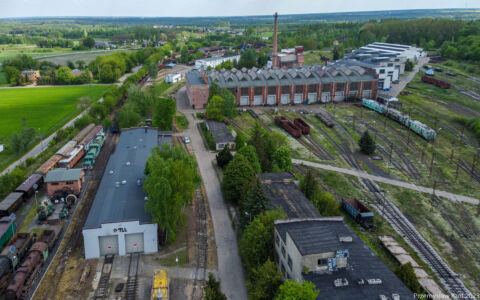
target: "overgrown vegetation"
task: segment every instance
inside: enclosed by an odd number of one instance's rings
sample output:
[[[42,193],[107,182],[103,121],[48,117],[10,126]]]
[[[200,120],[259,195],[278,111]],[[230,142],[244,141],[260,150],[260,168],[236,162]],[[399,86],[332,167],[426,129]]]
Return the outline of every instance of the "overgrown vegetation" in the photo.
[[[159,225],[164,234],[164,242],[174,242],[177,236],[178,228],[182,224],[183,208],[187,206],[192,199],[195,188],[199,184],[200,178],[197,172],[197,164],[194,158],[187,153],[182,147],[177,147],[171,148],[170,144],[165,144],[160,148],[154,148],[146,164],[145,171],[147,177],[144,181],[143,187],[148,196],[148,199],[145,206],[147,211],[152,214],[153,221]]]

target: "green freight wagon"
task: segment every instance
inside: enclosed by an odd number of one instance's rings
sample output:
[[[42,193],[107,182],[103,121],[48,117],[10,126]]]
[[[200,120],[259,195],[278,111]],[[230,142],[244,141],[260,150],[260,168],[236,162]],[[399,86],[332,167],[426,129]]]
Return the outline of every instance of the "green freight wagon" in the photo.
[[[0,221],[0,248],[2,248],[7,244],[10,239],[15,233],[16,227],[14,214],[10,215],[12,216],[6,216],[1,218]]]

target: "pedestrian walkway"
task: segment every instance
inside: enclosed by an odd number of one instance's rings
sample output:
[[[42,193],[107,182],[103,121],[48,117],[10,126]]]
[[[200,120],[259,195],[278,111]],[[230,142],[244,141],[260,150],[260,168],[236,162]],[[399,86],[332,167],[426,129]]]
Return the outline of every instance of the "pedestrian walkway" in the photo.
[[[362,171],[337,167],[332,166],[324,164],[316,163],[303,160],[291,159],[293,164],[303,165],[326,170],[331,171],[337,172],[362,178],[370,179],[374,181],[388,184],[396,186],[405,188],[416,191],[429,194],[433,194],[433,189],[401,181],[374,175],[372,175]],[[480,202],[479,200],[472,197],[465,196],[452,193],[440,190],[435,190],[435,195],[438,196],[443,197],[454,202],[463,202],[476,205]]]

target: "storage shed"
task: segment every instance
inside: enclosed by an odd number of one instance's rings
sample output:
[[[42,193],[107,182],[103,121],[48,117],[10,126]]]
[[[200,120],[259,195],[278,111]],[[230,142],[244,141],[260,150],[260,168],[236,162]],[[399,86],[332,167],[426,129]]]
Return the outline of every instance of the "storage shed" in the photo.
[[[163,143],[171,143],[171,133],[167,134],[150,128],[134,128],[122,131],[114,153],[110,157],[98,190],[83,229],[85,256],[88,259],[112,254],[121,255],[138,252],[143,253],[153,253],[158,251],[158,225],[153,223],[151,215],[145,211],[146,194],[143,190],[144,170],[146,162],[153,148]]]
[[[206,122],[206,126],[209,131],[212,135],[214,139],[216,146],[216,150],[218,151],[224,149],[225,147],[229,147],[231,149],[235,148],[234,137],[229,131],[225,123],[212,120],[207,120]]]

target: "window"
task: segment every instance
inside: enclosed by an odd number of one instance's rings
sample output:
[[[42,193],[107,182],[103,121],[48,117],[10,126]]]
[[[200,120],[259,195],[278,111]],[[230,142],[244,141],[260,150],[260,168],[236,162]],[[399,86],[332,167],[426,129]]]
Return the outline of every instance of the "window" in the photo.
[[[228,90],[234,95],[236,95],[236,89],[234,88],[229,88]]]
[[[279,240],[279,238],[278,233],[275,237],[275,240],[278,247],[280,245]]]
[[[380,69],[379,72],[379,74],[385,74],[385,69]]]
[[[290,86],[282,86],[282,94],[290,94]]]
[[[328,259],[318,259],[317,261],[317,265],[320,266],[327,265],[328,263]]]
[[[56,186],[60,184],[56,182],[52,182],[51,185]]]
[[[71,185],[73,184],[73,181],[67,181],[66,184]]]
[[[364,90],[371,90],[372,84],[372,82],[365,82],[364,85]]]
[[[292,265],[293,265],[291,257],[288,255],[288,265],[290,269],[291,271],[292,269]]]
[[[283,245],[281,251],[282,253],[282,255],[285,259],[286,251],[285,253],[285,248]]]
[[[386,66],[391,67],[393,66],[393,63],[387,63],[389,64]]]
[[[336,91],[343,91],[344,89],[344,83],[337,83],[336,86]]]
[[[295,88],[295,93],[303,93],[303,87],[305,86],[301,85],[296,85]]]
[[[243,96],[248,95],[248,88],[242,88],[241,91],[242,95],[245,95]]]
[[[313,84],[315,85],[309,85],[308,87],[308,91],[311,93],[315,93],[317,89],[317,85]]]
[[[262,95],[262,87],[255,87],[255,95]]]
[[[351,91],[355,91],[358,90],[358,82],[352,82],[350,85],[350,89]]]
[[[330,84],[324,84],[322,90],[324,92],[329,92],[330,90]]]
[[[286,271],[285,267],[283,263],[281,263],[281,271],[284,276],[286,275]]]
[[[268,87],[268,94],[271,95],[275,95],[276,93],[276,87],[272,86],[270,87]]]

